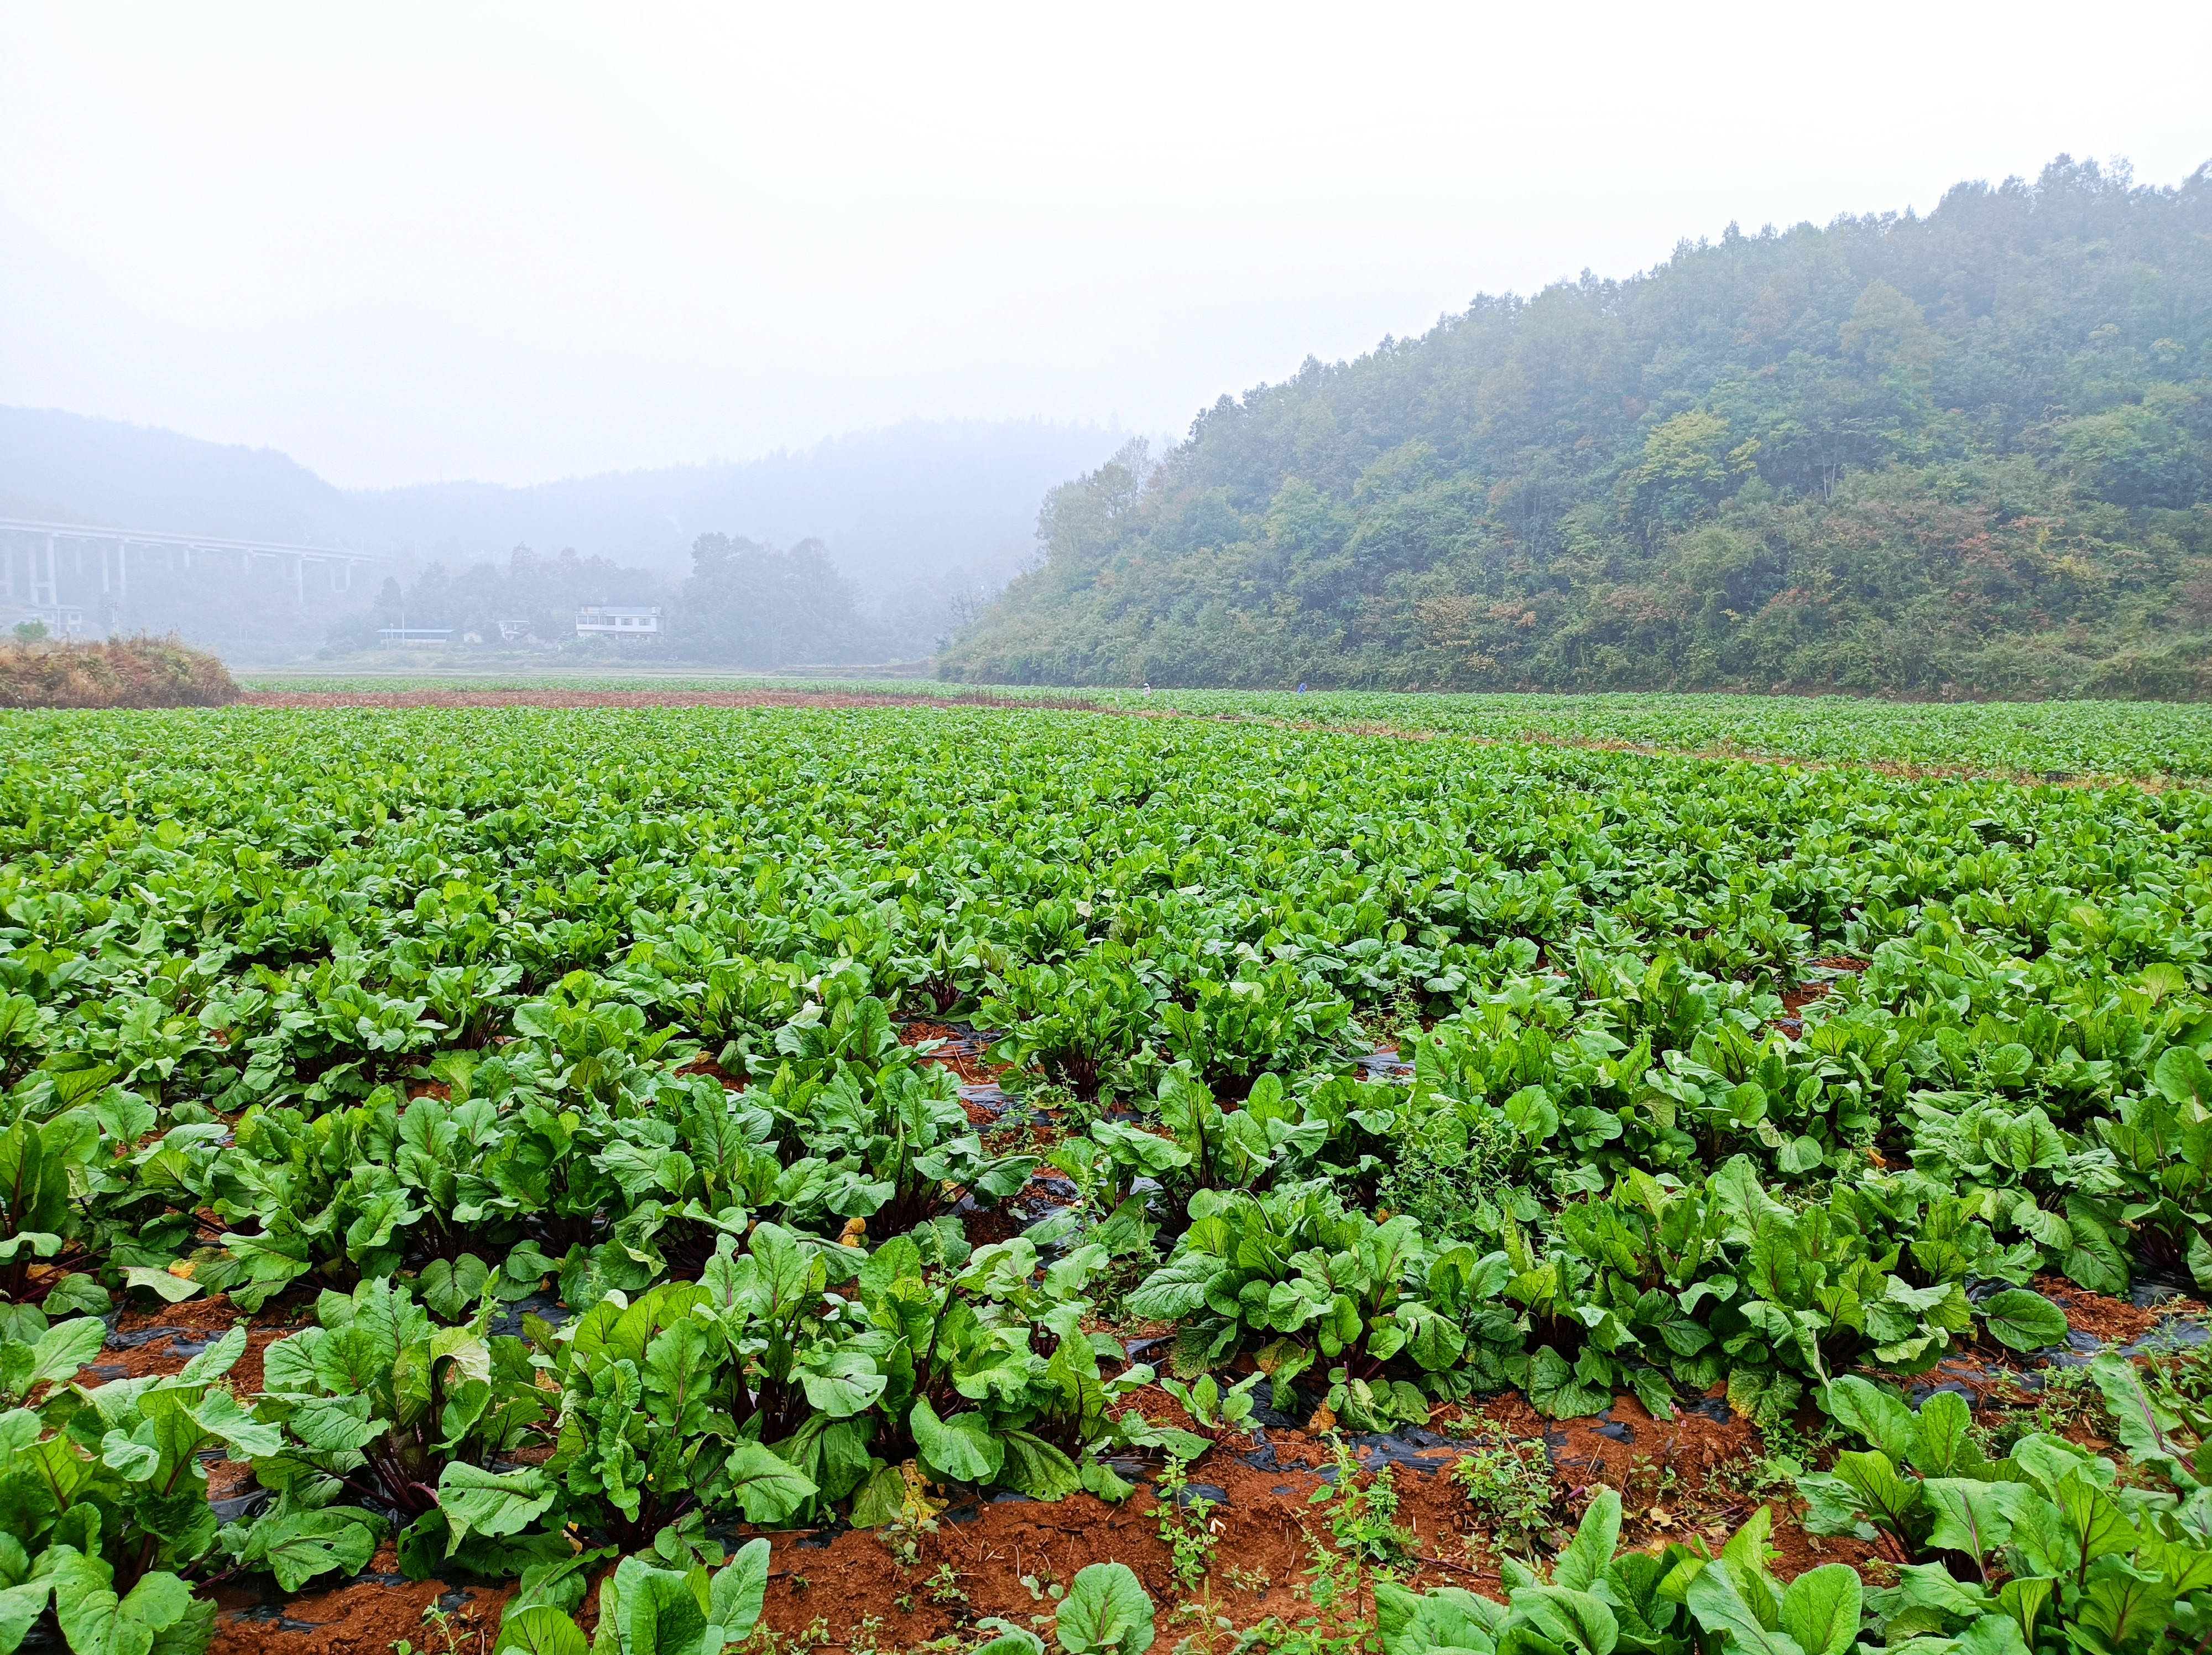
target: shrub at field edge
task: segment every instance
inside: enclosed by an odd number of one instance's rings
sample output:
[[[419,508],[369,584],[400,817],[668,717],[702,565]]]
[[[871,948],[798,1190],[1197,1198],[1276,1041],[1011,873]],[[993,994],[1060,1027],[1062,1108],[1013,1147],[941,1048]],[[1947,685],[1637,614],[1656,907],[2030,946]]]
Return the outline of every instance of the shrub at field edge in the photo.
[[[141,708],[226,705],[239,699],[240,692],[220,659],[187,646],[173,635],[156,638],[142,634],[128,638],[81,642],[0,642],[0,708]]]

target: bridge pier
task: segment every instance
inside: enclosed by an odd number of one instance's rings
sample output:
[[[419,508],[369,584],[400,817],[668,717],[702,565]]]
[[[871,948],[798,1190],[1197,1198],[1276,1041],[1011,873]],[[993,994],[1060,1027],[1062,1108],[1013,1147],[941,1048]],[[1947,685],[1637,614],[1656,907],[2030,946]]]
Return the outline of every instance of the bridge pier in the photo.
[[[0,598],[35,607],[58,608],[58,550],[67,541],[75,557],[73,590],[83,590],[91,575],[87,557],[88,541],[99,557],[98,593],[111,609],[129,600],[129,548],[132,544],[161,551],[164,569],[173,576],[180,566],[187,577],[204,566],[196,551],[248,578],[255,574],[259,558],[267,557],[279,578],[288,576],[296,604],[306,605],[307,568],[311,563],[325,569],[331,593],[351,593],[355,564],[385,563],[384,557],[334,549],[256,540],[99,527],[0,517]],[[20,545],[25,554],[23,584],[18,585],[15,554]]]

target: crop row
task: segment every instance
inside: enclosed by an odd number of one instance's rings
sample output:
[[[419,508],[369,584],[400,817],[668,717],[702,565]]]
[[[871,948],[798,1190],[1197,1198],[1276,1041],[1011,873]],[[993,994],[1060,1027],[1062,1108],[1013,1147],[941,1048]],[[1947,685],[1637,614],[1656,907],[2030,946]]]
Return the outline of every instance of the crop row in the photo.
[[[877,694],[955,702],[981,697],[1009,705],[1076,703],[1130,712],[1465,737],[1482,741],[1624,745],[1670,754],[1712,754],[1832,764],[1910,767],[2021,779],[2168,778],[2196,782],[2212,777],[2212,711],[2201,703],[2160,702],[1911,703],[1840,696],[1808,697],[1711,693],[1650,694],[1417,693],[1334,690],[1310,692],[934,685],[925,681],[659,677],[563,677],[556,686],[577,691],[725,691],[751,687],[802,692]],[[455,679],[452,677],[247,680],[247,688],[319,693],[547,690],[546,679]]]
[[[145,1581],[265,1568],[287,1589],[362,1562],[389,1532],[410,1573],[453,1568],[582,1585],[566,1532],[670,1562],[704,1549],[709,1520],[917,1524],[945,1485],[1121,1498],[1134,1457],[1203,1451],[1128,1405],[1157,1373],[1255,1377],[1188,1391],[1201,1424],[1265,1398],[1370,1430],[1510,1384],[1555,1416],[1710,1392],[1770,1421],[1863,1373],[1893,1384],[1971,1340],[2030,1351],[2065,1337],[2039,1275],[2119,1293],[2144,1274],[2212,1285],[2212,799],[2193,791],[2047,789],[1557,749],[1418,743],[1216,722],[930,711],[175,715],[15,720],[0,810],[0,1431],[8,1445],[0,1616],[71,1586],[148,1597],[148,1637],[188,1646],[191,1607]],[[232,1384],[242,1330],[168,1378],[74,1385],[115,1303],[210,1295],[313,1314],[263,1354],[258,1386]],[[985,1031],[1014,1105],[994,1119],[906,1025],[921,1018]],[[225,1522],[207,1503],[204,1451],[250,1462],[259,1493]],[[1137,1322],[1174,1325],[1152,1362],[1132,1365],[1125,1333]],[[1053,1212],[1015,1232],[993,1210],[1051,1190]],[[1378,1079],[1378,1043],[1411,1073]]]

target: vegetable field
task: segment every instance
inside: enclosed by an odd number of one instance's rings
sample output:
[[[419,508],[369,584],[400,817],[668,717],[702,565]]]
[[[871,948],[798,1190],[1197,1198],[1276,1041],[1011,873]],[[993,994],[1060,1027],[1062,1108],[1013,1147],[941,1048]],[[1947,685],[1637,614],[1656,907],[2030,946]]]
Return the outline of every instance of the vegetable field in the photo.
[[[1070,703],[1126,710],[1500,740],[1620,745],[1690,756],[1779,758],[2059,782],[2124,778],[2198,781],[2212,778],[2212,715],[2203,705],[2172,702],[1899,703],[1856,697],[1696,694],[1417,694],[1337,691],[1308,694],[1173,689],[1069,691],[1048,687],[938,685],[915,679],[861,681],[656,677],[637,673],[532,679],[447,676],[249,679],[246,687],[274,700],[300,691],[312,697],[540,695],[561,690],[615,697],[650,693],[729,693],[741,685],[780,693],[890,697],[910,701]]]
[[[2212,1371],[2193,1299],[2212,1281],[2212,793],[2200,789],[2212,722],[2193,709],[1888,709],[1690,724],[1613,697],[1561,736],[1761,754],[1706,758],[1520,739],[1530,721],[1415,697],[1217,696],[1155,715],[954,707],[192,711],[0,717],[0,1654],[195,1655],[201,1648],[618,1655],[1148,1649],[1668,1655],[2202,1651],[2212,1628]]]

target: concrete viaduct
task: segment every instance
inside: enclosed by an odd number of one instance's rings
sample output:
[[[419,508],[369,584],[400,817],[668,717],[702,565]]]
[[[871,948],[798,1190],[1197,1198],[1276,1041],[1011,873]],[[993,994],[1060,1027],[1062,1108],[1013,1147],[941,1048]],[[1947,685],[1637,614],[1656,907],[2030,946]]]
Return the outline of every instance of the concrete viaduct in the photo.
[[[392,561],[379,556],[263,539],[251,539],[0,518],[0,602],[58,610],[58,558],[64,551],[74,556],[76,575],[85,575],[88,552],[98,552],[101,596],[120,601],[127,596],[132,553],[137,553],[141,569],[156,557],[173,572],[179,564],[189,573],[198,563],[250,574],[258,560],[268,560],[289,576],[297,600],[306,602],[309,567],[324,573],[331,592],[350,592],[355,565],[380,566]]]

